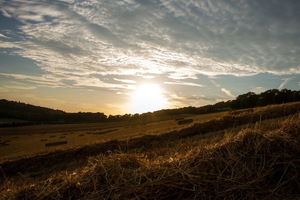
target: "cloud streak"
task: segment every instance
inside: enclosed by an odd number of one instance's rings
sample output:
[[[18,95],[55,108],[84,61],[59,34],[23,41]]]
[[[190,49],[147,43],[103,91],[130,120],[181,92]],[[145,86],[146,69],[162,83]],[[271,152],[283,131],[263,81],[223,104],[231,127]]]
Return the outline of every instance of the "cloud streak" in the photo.
[[[228,97],[235,98],[235,96],[228,90],[224,88],[221,88],[221,91],[225,93]]]
[[[173,81],[175,82],[164,82],[164,84],[175,85],[189,86],[200,87],[206,87],[204,85],[195,83],[187,82],[177,81]]]
[[[289,77],[291,78],[282,79],[283,81],[280,85],[278,89],[281,90],[285,88],[288,83],[292,80],[293,80],[293,77]]]

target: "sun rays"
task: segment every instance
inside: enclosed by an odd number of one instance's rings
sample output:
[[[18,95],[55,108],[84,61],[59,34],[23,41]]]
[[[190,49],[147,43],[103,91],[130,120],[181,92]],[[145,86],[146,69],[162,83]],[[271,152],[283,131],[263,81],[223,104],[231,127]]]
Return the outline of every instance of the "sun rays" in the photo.
[[[147,83],[147,84],[143,84],[137,87],[135,91],[132,93],[131,98],[130,108],[133,113],[140,113],[149,112],[165,108],[167,104],[167,100],[164,95],[162,89],[159,84]]]

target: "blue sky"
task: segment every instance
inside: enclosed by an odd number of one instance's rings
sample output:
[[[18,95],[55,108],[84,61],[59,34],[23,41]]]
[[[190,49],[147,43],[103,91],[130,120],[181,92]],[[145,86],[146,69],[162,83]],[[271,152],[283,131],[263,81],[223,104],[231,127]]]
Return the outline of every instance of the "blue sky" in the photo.
[[[241,94],[251,91],[259,93],[269,89],[285,89],[300,90],[300,2],[296,0],[253,0],[249,1],[243,0],[214,1],[210,0],[197,1],[193,0],[127,0],[119,1],[99,0],[75,1],[71,0],[53,1],[42,0],[38,1],[28,0],[0,0],[0,97],[73,112],[83,111],[100,112],[107,114],[116,114],[133,113],[130,103],[140,84],[155,84],[166,102],[163,108],[174,108],[186,106],[198,106],[215,103],[222,100],[230,100]]]

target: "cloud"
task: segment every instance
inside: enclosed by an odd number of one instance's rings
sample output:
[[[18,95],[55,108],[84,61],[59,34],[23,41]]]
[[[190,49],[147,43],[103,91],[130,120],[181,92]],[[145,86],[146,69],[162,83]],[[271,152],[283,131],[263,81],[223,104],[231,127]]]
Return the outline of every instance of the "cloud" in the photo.
[[[193,107],[201,106],[214,103],[216,102],[216,99],[214,98],[207,97],[204,95],[197,95],[195,94],[187,96],[186,95],[178,94],[169,94],[167,99],[169,104],[170,109],[171,108],[174,108],[190,106],[195,106]]]
[[[13,17],[5,10],[1,8],[0,7],[0,11],[3,15],[4,16],[8,18],[9,18]]]
[[[291,78],[282,79],[283,81],[280,85],[278,89],[280,90],[284,89],[286,85],[287,85],[289,81],[293,80],[293,77],[289,77]]]
[[[36,76],[32,76],[20,74],[16,74],[0,73],[0,76],[7,77],[12,78],[10,79],[21,80],[26,81],[32,83],[37,83],[38,85],[52,87],[56,87],[63,86],[57,81],[59,80],[55,78],[50,76],[45,76],[45,75],[41,77]]]
[[[192,0],[188,2],[179,0],[127,1],[94,1],[90,0],[82,1],[29,1],[9,0],[1,2],[1,12],[3,16],[16,19],[21,22],[17,27],[20,38],[0,43],[0,48],[11,49],[12,53],[31,59],[47,74],[51,74],[52,78],[61,82],[62,78],[75,81],[77,86],[108,87],[112,85],[103,80],[97,80],[92,75],[96,74],[105,76],[112,75],[127,75],[142,76],[149,73],[151,76],[162,75],[174,80],[197,79],[197,74],[203,74],[213,76],[223,74],[240,76],[251,75],[264,72],[276,74],[300,74],[300,15],[298,11],[300,7],[300,3],[292,0],[282,1],[263,2],[258,0],[248,1],[200,1]],[[124,82],[120,81],[120,85],[113,88],[125,87]],[[228,96],[234,97],[228,90],[223,90]],[[79,83],[78,76],[84,76]],[[6,35],[1,33],[0,38]]]
[[[34,83],[40,86],[49,87],[84,87],[82,86],[89,87],[108,88],[113,89],[117,87],[123,87],[120,85],[110,84],[102,82],[100,79],[94,77],[88,78],[78,76],[76,77],[67,77],[65,76],[57,77],[50,75],[36,76],[32,76],[20,74],[16,74],[0,73],[0,76],[7,77],[12,78],[10,79],[25,81],[30,83]]]
[[[5,38],[9,39],[10,38],[0,33],[0,38]]]
[[[215,83],[217,82],[213,80],[209,80],[217,87],[221,87],[221,85],[217,83]]]
[[[235,96],[228,90],[224,88],[221,88],[221,91],[225,93],[228,97],[235,98]]]
[[[177,82],[173,81],[175,82],[170,82],[166,81],[168,82],[164,82],[164,84],[175,85],[191,86],[198,87],[205,87],[205,86],[200,84],[188,82],[176,81]]]
[[[5,88],[16,90],[32,90],[37,88],[34,86],[23,86],[9,85],[3,85],[4,89]]]
[[[266,88],[262,87],[257,87],[255,88],[251,91],[257,94],[259,94],[267,90]]]
[[[133,80],[120,79],[114,78],[114,80],[124,83],[128,83],[133,84],[137,82]]]
[[[231,98],[235,98],[235,96],[231,93],[232,92],[225,88],[222,88],[222,86],[215,81],[214,80],[210,80],[211,84],[212,82],[214,86],[215,85],[217,88],[221,88],[221,90],[221,91],[227,95],[227,96]],[[220,99],[218,100],[224,101],[224,99]]]

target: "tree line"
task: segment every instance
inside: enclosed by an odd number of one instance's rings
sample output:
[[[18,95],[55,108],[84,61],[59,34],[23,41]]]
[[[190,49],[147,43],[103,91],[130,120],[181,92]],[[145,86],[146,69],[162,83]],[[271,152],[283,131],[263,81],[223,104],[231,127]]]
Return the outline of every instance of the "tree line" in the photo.
[[[239,95],[236,99],[231,102],[231,108],[233,109],[250,108],[269,105],[272,104],[279,104],[291,102],[300,101],[300,91],[294,91],[286,89],[284,89],[280,91],[277,89],[271,89],[273,90],[268,90],[260,94],[256,94],[252,92],[249,92],[245,94],[241,95]]]
[[[70,113],[60,110],[56,110],[48,108],[32,105],[14,101],[10,101],[3,99],[0,102],[0,118],[11,118],[24,120],[29,121],[36,123],[83,123],[102,122],[107,119],[106,114],[98,112],[96,113],[86,112]]]
[[[14,101],[9,101],[4,99],[0,100],[0,118],[12,118],[24,120],[34,123],[89,123],[113,121],[142,120],[140,121],[153,121],[163,119],[163,116],[177,115],[182,114],[204,114],[229,110],[250,108],[275,104],[279,104],[291,102],[300,101],[300,91],[294,91],[286,89],[280,90],[276,89],[272,89],[256,95],[254,92],[250,92],[240,95],[234,100],[218,102],[216,104],[199,107],[192,107],[192,106],[174,109],[167,109],[140,114],[110,115],[108,116],[103,113],[99,112],[96,113],[88,112],[68,113],[64,111],[37,106]]]

